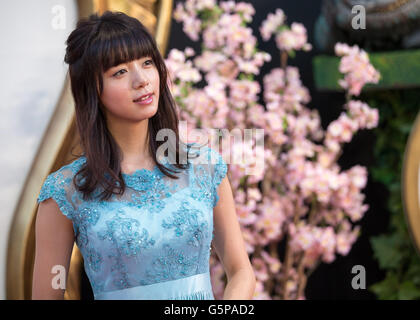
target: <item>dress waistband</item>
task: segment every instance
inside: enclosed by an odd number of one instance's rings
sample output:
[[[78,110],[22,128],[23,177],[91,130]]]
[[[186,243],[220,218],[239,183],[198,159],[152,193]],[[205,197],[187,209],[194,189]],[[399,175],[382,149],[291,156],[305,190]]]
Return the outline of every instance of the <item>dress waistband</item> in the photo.
[[[192,276],[170,281],[161,282],[149,285],[138,286],[120,290],[102,292],[95,294],[95,300],[203,300],[214,300],[209,272],[198,274]]]

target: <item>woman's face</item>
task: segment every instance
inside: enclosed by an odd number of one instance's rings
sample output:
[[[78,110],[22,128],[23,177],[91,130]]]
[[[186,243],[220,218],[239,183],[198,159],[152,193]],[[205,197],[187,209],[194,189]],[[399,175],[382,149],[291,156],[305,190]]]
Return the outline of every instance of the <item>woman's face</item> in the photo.
[[[103,90],[100,98],[105,108],[106,117],[108,121],[120,120],[137,122],[151,117],[157,112],[159,96],[159,88],[160,80],[158,71],[151,57],[146,56],[139,59],[112,67],[103,73]],[[152,100],[149,104],[148,101],[133,101],[141,96],[149,93],[152,94]]]

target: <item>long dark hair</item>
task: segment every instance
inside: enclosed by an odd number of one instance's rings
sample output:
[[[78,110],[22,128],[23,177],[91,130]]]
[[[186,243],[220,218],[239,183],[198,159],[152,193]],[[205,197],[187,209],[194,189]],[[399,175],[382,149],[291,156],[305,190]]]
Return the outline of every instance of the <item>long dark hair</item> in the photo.
[[[82,193],[84,199],[88,199],[100,184],[103,188],[101,200],[108,200],[112,194],[123,194],[126,186],[122,175],[120,163],[122,152],[107,127],[102,103],[100,98],[103,88],[103,82],[102,73],[106,71],[111,67],[147,56],[151,56],[159,73],[160,79],[160,89],[158,109],[155,115],[149,119],[148,129],[149,151],[161,172],[174,179],[179,179],[170,172],[178,172],[161,164],[156,158],[158,147],[166,141],[156,141],[156,135],[160,129],[172,129],[176,136],[175,147],[171,152],[176,153],[175,159],[179,159],[179,145],[186,145],[179,139],[177,107],[168,87],[168,71],[154,39],[140,21],[121,12],[106,11],[100,16],[95,13],[86,18],[80,19],[66,41],[67,48],[64,60],[69,66],[69,71],[72,93],[75,101],[76,123],[80,138],[80,143],[86,157],[86,161],[74,177],[73,181],[78,191]],[[189,166],[175,161],[174,166],[180,169],[185,169]]]

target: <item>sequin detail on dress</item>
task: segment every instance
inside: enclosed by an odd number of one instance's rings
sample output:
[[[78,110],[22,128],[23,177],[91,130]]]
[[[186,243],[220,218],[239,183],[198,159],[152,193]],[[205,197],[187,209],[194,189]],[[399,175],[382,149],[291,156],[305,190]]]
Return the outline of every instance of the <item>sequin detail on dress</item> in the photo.
[[[183,200],[180,208],[172,213],[172,217],[167,221],[163,220],[162,227],[169,229],[174,229],[176,237],[182,236],[186,233],[188,233],[187,238],[188,238],[187,243],[193,246],[199,246],[203,241],[204,236],[208,231],[208,222],[203,219],[199,219],[204,215],[202,211],[190,207],[188,203],[184,200]]]

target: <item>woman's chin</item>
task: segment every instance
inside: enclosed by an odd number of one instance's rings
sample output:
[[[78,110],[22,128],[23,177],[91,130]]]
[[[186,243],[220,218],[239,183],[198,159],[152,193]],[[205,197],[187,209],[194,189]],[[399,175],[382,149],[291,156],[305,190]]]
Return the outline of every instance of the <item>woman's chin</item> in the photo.
[[[144,111],[141,114],[141,118],[144,119],[152,118],[157,112],[157,108],[152,106],[151,107],[141,111]]]

